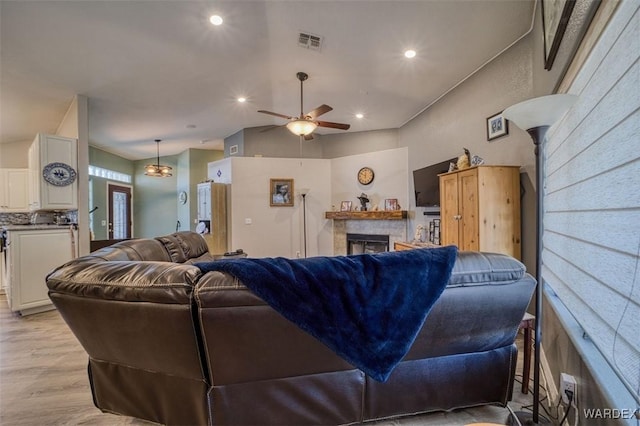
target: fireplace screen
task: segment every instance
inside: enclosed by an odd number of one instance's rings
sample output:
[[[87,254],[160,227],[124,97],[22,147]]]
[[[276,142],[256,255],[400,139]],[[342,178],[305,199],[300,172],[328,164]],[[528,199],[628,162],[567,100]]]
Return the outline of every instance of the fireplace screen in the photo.
[[[356,254],[369,254],[389,251],[389,235],[363,234],[351,234],[347,233],[347,255]]]

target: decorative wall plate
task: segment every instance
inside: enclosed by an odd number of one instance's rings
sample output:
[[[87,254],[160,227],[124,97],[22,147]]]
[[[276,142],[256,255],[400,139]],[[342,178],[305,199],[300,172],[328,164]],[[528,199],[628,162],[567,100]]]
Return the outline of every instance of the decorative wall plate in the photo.
[[[46,165],[43,169],[43,177],[45,181],[53,185],[58,186],[66,186],[71,184],[75,181],[76,177],[76,171],[70,166],[64,163],[58,162],[54,162]]]

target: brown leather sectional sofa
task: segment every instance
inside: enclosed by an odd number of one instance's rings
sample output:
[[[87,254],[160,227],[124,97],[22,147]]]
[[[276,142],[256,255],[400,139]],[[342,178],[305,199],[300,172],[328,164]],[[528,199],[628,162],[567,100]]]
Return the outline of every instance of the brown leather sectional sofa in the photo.
[[[48,275],[49,296],[90,357],[88,371],[95,405],[102,411],[136,417],[164,424],[202,425],[211,424],[256,425],[331,425],[359,423],[377,419],[487,404],[505,405],[511,398],[517,351],[514,343],[518,327],[536,285],[519,262],[505,255],[459,252],[449,284],[432,309],[406,357],[398,364],[385,383],[374,381],[279,314],[235,278],[219,272],[202,273],[193,263],[213,260],[201,235],[186,231],[159,238],[124,241],[71,261]]]

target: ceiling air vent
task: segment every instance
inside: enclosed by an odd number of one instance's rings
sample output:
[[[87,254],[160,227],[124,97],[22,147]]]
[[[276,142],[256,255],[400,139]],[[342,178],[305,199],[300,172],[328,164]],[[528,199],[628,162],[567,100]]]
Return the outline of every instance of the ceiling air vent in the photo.
[[[323,37],[309,33],[305,32],[299,32],[298,45],[302,47],[313,50],[320,50],[321,48]]]

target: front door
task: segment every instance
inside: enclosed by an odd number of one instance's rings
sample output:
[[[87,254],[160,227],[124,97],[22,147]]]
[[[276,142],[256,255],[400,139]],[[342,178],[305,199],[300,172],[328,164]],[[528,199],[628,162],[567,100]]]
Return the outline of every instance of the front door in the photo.
[[[131,193],[131,187],[117,185],[108,183],[108,239],[127,239],[131,238],[132,232],[132,228]]]

